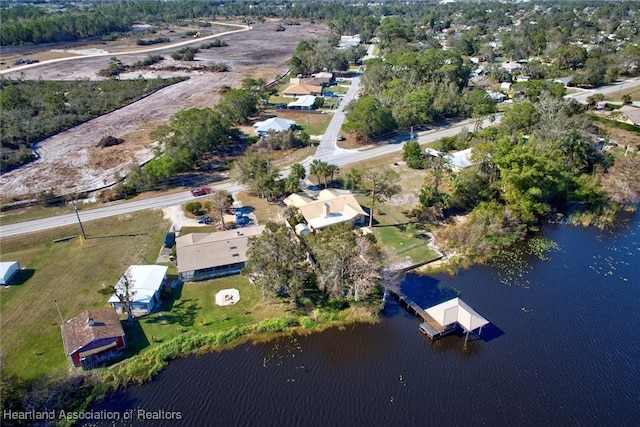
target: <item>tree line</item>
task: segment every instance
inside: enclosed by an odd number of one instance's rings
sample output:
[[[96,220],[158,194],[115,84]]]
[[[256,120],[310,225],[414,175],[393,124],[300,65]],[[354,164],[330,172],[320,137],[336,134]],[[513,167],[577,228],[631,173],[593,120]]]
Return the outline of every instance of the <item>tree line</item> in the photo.
[[[35,158],[31,148],[33,144],[67,129],[114,110],[137,100],[157,90],[184,80],[185,78],[156,79],[150,80],[137,79],[133,80],[77,81],[46,81],[14,80],[2,78],[0,82],[0,106],[2,110],[2,119],[0,124],[1,160],[0,169],[4,172],[29,162]]]

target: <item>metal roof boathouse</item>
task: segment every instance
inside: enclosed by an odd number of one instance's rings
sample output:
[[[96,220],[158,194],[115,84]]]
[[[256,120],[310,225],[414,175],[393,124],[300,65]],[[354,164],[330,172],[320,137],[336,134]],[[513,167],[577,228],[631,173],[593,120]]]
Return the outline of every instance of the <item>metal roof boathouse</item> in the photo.
[[[469,334],[478,329],[478,335],[482,332],[482,327],[486,325],[490,322],[479,314],[463,301],[457,297],[427,309],[425,311],[439,327],[437,336],[441,336],[454,330],[457,324],[466,332],[465,343],[468,338]],[[423,327],[424,323],[419,328],[432,339],[436,336],[431,334],[431,328]]]
[[[423,323],[420,326],[420,331],[426,335],[432,340],[441,337],[454,331],[459,326],[466,333],[465,340],[465,345],[469,335],[478,329],[477,335],[480,335],[483,327],[490,323],[490,322],[478,313],[462,300],[458,298],[454,298],[432,307],[423,309],[403,293],[391,291],[391,294],[395,295],[401,303],[405,305],[408,311],[412,312],[423,319]]]

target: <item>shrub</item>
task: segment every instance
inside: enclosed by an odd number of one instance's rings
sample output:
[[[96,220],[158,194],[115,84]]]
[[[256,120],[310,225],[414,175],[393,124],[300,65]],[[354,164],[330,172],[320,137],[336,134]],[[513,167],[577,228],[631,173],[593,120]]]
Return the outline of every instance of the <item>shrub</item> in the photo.
[[[311,328],[316,325],[316,323],[311,317],[307,316],[303,316],[299,317],[298,321],[301,326],[306,329]]]
[[[288,316],[278,317],[279,318],[266,319],[262,321],[255,327],[258,332],[277,332],[282,331],[288,328],[292,324],[293,320],[291,317]]]

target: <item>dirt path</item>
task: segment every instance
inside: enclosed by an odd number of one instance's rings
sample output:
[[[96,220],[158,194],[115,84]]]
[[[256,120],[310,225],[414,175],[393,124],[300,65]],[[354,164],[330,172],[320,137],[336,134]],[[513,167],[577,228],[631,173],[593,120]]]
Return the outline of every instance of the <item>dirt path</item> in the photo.
[[[94,190],[112,184],[116,173],[123,173],[132,161],[143,162],[152,156],[152,142],[147,134],[157,126],[165,122],[175,113],[183,109],[210,107],[217,103],[222,88],[238,86],[245,76],[259,77],[270,80],[287,69],[287,62],[301,39],[325,36],[327,32],[323,25],[306,23],[286,27],[286,31],[276,31],[277,21],[254,25],[251,31],[229,34],[221,37],[229,46],[200,51],[196,56],[196,65],[226,63],[232,71],[224,73],[170,72],[153,70],[123,74],[119,78],[188,76],[188,80],[163,89],[135,103],[42,141],[36,147],[40,159],[23,167],[0,176],[1,203],[31,198],[43,191],[52,189],[55,195]],[[101,79],[95,74],[108,64],[110,56],[96,57],[79,57],[75,60],[46,64],[5,74],[9,78],[54,80]],[[96,147],[101,138],[108,135],[125,139],[125,143],[118,146],[103,148]],[[131,54],[116,54],[125,64],[131,64],[145,57],[147,53],[136,52]],[[166,66],[176,62],[169,57],[175,49],[157,51],[166,58],[161,65]],[[103,45],[82,47],[82,49],[109,49]],[[192,42],[197,46],[202,43],[202,38]],[[31,50],[30,57],[39,55]]]

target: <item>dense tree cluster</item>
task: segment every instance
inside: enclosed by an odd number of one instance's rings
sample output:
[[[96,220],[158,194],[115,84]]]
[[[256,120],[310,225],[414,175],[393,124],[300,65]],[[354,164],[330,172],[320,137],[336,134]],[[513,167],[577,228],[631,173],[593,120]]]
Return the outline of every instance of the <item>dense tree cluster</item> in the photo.
[[[382,266],[382,256],[373,236],[357,234],[349,224],[334,225],[306,237],[298,236],[289,228],[283,224],[268,224],[264,233],[258,237],[250,238],[247,265],[245,271],[265,295],[298,298],[306,292],[321,292],[330,298],[337,298],[357,301],[373,294],[380,280],[379,272]]]
[[[0,170],[6,171],[21,165],[33,159],[31,148],[32,144],[69,128],[133,102],[154,91],[185,79],[183,77],[170,79],[136,80],[80,81],[33,81],[0,79],[0,105],[2,112],[2,119],[0,123],[0,137],[2,154]]]
[[[448,213],[468,212],[472,215],[463,222],[440,233],[450,248],[473,255],[486,255],[496,247],[513,243],[541,219],[566,206],[596,208],[605,203],[605,191],[601,184],[604,174],[613,164],[612,155],[598,150],[595,133],[582,114],[576,114],[572,104],[544,93],[535,102],[519,101],[506,111],[499,127],[489,128],[463,136],[464,147],[472,147],[472,166],[455,172],[443,166],[446,156],[423,162],[427,169],[424,185],[420,192],[420,204],[414,214],[423,221],[441,221]],[[412,147],[405,149],[405,155],[410,158],[421,157]],[[446,152],[451,140],[442,140],[439,148]]]
[[[337,49],[334,43],[329,39],[313,39],[300,41],[289,63],[291,75],[308,75],[323,71],[328,71],[332,72],[348,70],[349,64],[354,62],[366,54],[366,49],[361,46],[344,49]]]

